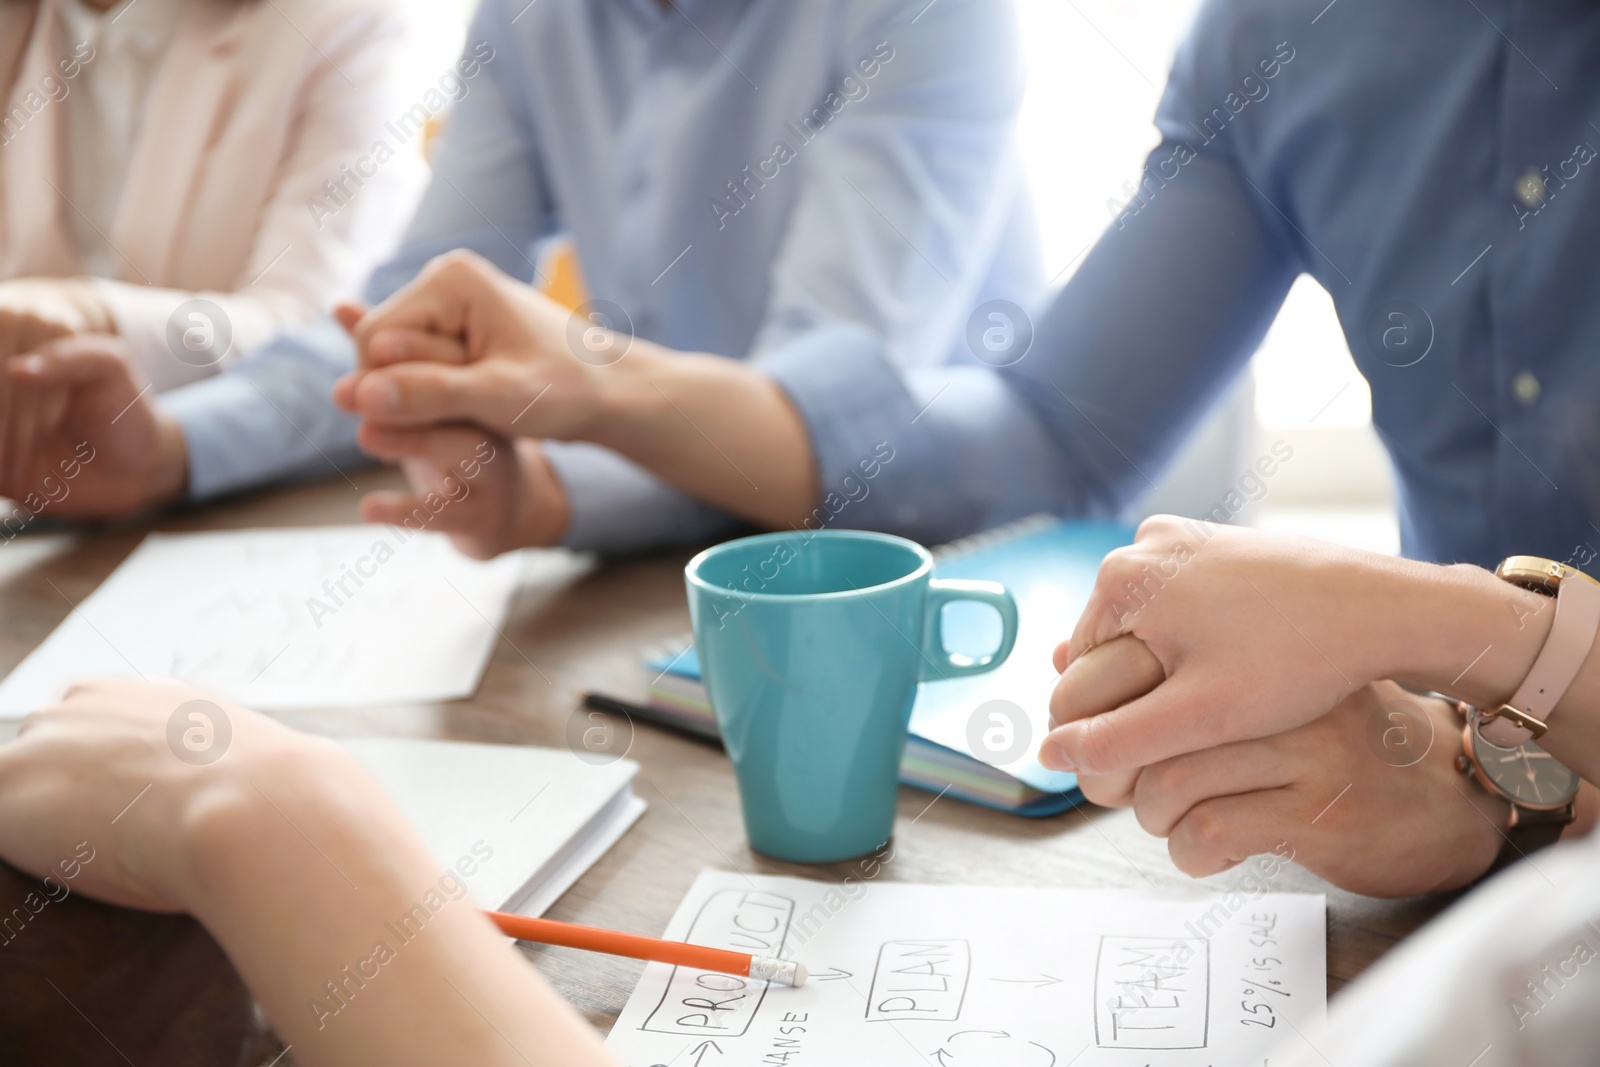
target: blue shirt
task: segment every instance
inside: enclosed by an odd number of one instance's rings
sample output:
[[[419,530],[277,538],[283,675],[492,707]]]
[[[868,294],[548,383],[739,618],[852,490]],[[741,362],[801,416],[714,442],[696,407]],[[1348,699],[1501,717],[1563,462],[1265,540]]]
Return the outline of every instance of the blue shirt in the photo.
[[[898,453],[865,500],[848,505],[839,520],[939,540],[1036,510],[1109,516],[1146,488],[1219,392],[1245,367],[1297,275],[1308,272],[1330,292],[1357,364],[1372,386],[1374,423],[1396,471],[1404,552],[1418,558],[1492,565],[1508,553],[1533,553],[1584,564],[1600,543],[1600,4],[1579,0],[1314,0],[1211,0],[1179,52],[1156,120],[1163,140],[1149,158],[1141,187],[1038,320],[1028,354],[999,371],[897,369],[860,351],[833,357],[853,365],[877,404],[852,440],[819,420],[819,463],[836,479],[866,440],[891,437]],[[1306,393],[1308,417],[1334,398]],[[1223,498],[1212,514],[1225,520],[1238,503]],[[1266,454],[1264,468],[1294,460]],[[889,378],[904,388],[887,403]]]
[[[874,404],[866,382],[834,350],[871,350],[874,365],[906,370],[973,358],[962,338],[968,309],[991,296],[1024,300],[1043,287],[1031,218],[1011,135],[1023,82],[1009,7],[986,0],[681,0],[670,11],[654,0],[485,0],[469,34],[458,102],[436,153],[435,178],[398,255],[372,277],[366,298],[377,303],[405,283],[434,255],[460,246],[478,251],[515,277],[532,279],[540,243],[560,232],[574,240],[590,297],[619,308],[633,333],[675,348],[750,359],[764,367],[817,415]],[[326,323],[278,339],[228,372],[161,398],[186,433],[192,495],[200,498],[285,475],[322,472],[357,461],[353,423],[330,405],[330,384],[352,365],[351,345],[334,325]],[[588,444],[550,443],[549,455],[572,500],[574,547],[619,550],[702,536],[732,524],[614,454]],[[412,128],[399,116],[381,135],[395,142]]]

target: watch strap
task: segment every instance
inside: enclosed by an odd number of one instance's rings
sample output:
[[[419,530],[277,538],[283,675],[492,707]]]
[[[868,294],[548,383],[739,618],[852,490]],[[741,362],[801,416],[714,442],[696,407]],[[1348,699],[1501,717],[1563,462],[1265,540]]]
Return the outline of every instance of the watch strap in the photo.
[[[1539,737],[1545,732],[1551,712],[1563,696],[1587,658],[1600,628],[1600,584],[1582,573],[1562,567],[1565,574],[1556,591],[1556,614],[1544,645],[1524,681],[1506,705],[1487,711],[1479,726],[1481,737],[1500,748],[1513,748]]]
[[[1525,809],[1516,809],[1517,820],[1513,826],[1504,832],[1505,842],[1486,875],[1492,875],[1533,853],[1556,843],[1564,831],[1575,819],[1575,805],[1571,804],[1554,812],[1531,812]]]

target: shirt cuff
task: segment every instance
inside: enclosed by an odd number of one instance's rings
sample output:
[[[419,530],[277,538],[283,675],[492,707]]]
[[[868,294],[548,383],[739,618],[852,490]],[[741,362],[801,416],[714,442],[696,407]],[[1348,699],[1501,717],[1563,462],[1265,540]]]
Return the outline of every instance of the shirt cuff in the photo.
[[[612,554],[634,553],[654,548],[704,541],[745,531],[745,526],[738,520],[671,487],[616,452],[587,442],[543,441],[544,454],[566,490],[572,517],[562,545],[571,549]]]
[[[366,460],[355,444],[357,420],[336,408],[331,399],[332,384],[354,364],[349,338],[329,319],[281,336],[261,351],[218,376],[177,389],[158,398],[158,406],[177,421],[185,438],[189,464],[189,498],[197,501],[284,478],[337,472]]]
[[[853,323],[833,323],[819,327],[753,359],[751,363],[784,389],[806,423],[820,482],[819,502],[804,525],[874,529],[927,540],[942,540],[969,531],[974,520],[974,507],[950,481],[952,468],[944,442],[922,417],[932,405],[954,399],[934,396],[931,404],[920,405],[899,373],[887,360],[881,338],[869,329]]]
[[[236,362],[236,354],[259,340],[260,324],[253,320],[240,323],[238,301],[230,301],[232,313],[218,302],[186,291],[140,285],[97,278],[91,280],[95,293],[105,304],[138,369],[159,394],[216,375],[224,365]],[[211,306],[191,308],[178,322],[168,327],[179,308],[193,301]],[[169,338],[169,328],[175,328],[177,338]]]

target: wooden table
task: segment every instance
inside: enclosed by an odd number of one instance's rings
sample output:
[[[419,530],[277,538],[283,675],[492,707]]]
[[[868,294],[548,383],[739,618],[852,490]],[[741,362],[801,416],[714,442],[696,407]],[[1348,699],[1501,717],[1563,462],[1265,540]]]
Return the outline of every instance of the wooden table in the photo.
[[[0,1055],[6,1064],[265,1065],[281,1052],[216,945],[192,921],[107,908],[74,896],[40,914],[24,937],[0,949]],[[637,665],[641,647],[687,630],[681,572],[687,552],[600,565],[572,556],[551,568],[558,574],[519,593],[479,690],[472,699],[446,705],[282,716],[295,727],[336,736],[371,734],[562,746],[582,691],[593,688],[637,698],[647,681]],[[731,769],[721,750],[644,723],[612,725],[632,737],[629,755],[643,766],[635,788],[650,805],[646,815],[551,910],[554,918],[644,932],[660,932],[702,866],[839,880],[847,867],[803,867],[752,854],[745,841]],[[892,881],[1037,886],[1124,887],[1193,885],[1127,812],[1081,809],[1041,821],[1022,819],[902,788],[893,860],[879,877]],[[92,532],[0,542],[0,667],[9,671],[130,553],[148,527],[136,523]],[[1437,901],[1378,902],[1334,889],[1291,866],[1273,881],[1276,890],[1327,892],[1329,907],[1328,980],[1333,993],[1443,906]],[[153,529],[196,530],[356,522],[357,493],[338,477],[165,517]],[[610,1029],[644,965],[570,950],[523,947],[530,959],[598,1029]],[[26,895],[29,881],[0,867],[0,916]],[[374,470],[351,474],[362,490],[394,485],[393,472]],[[1205,880],[1213,888],[1232,888],[1235,874]]]

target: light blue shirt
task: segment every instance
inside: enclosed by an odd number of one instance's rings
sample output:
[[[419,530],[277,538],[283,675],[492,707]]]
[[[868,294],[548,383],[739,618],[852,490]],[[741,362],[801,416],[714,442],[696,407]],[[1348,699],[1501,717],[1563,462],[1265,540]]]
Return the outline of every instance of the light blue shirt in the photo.
[[[469,34],[466,55],[479,58],[437,149],[434,180],[398,255],[371,278],[366,298],[377,303],[411,279],[434,254],[471,248],[517,278],[532,279],[540,243],[560,232],[574,240],[590,297],[622,308],[636,335],[679,349],[749,359],[781,382],[819,433],[852,411],[875,409],[874,388],[903,391],[895,373],[880,383],[876,372],[976,362],[964,337],[970,309],[993,297],[1026,302],[1042,285],[1031,216],[1012,140],[1023,81],[1009,4],[984,0],[681,0],[670,10],[653,0],[485,0]],[[284,476],[314,474],[357,462],[353,422],[330,405],[330,384],[352,366],[351,345],[330,321],[277,339],[226,373],[161,397],[184,431],[190,454],[190,494],[199,499]],[[569,546],[617,551],[706,536],[735,525],[610,452],[582,443],[550,443],[549,455],[572,500]],[[833,451],[871,462],[880,441],[856,449],[854,429]],[[846,353],[870,351],[867,375]],[[395,141],[410,126],[391,124],[382,137]]]
[[[1403,551],[1418,559],[1491,565],[1510,553],[1531,553],[1587,566],[1600,550],[1600,44],[1600,6],[1588,0],[1411,0],[1405,3],[1209,0],[1179,53],[1156,120],[1162,136],[1138,190],[1036,324],[1031,348],[1003,370],[903,368],[871,357],[871,339],[827,357],[851,371],[870,404],[818,416],[813,431],[825,483],[841,479],[869,441],[892,439],[898,452],[863,499],[842,509],[838,523],[888,529],[935,542],[1038,510],[1109,517],[1150,485],[1214,399],[1246,366],[1298,274],[1311,273],[1331,295],[1357,364],[1371,385],[1373,422],[1397,473]],[[1267,450],[1207,514],[1224,522],[1294,457]],[[1303,410],[1308,418],[1335,398],[1306,389]]]

